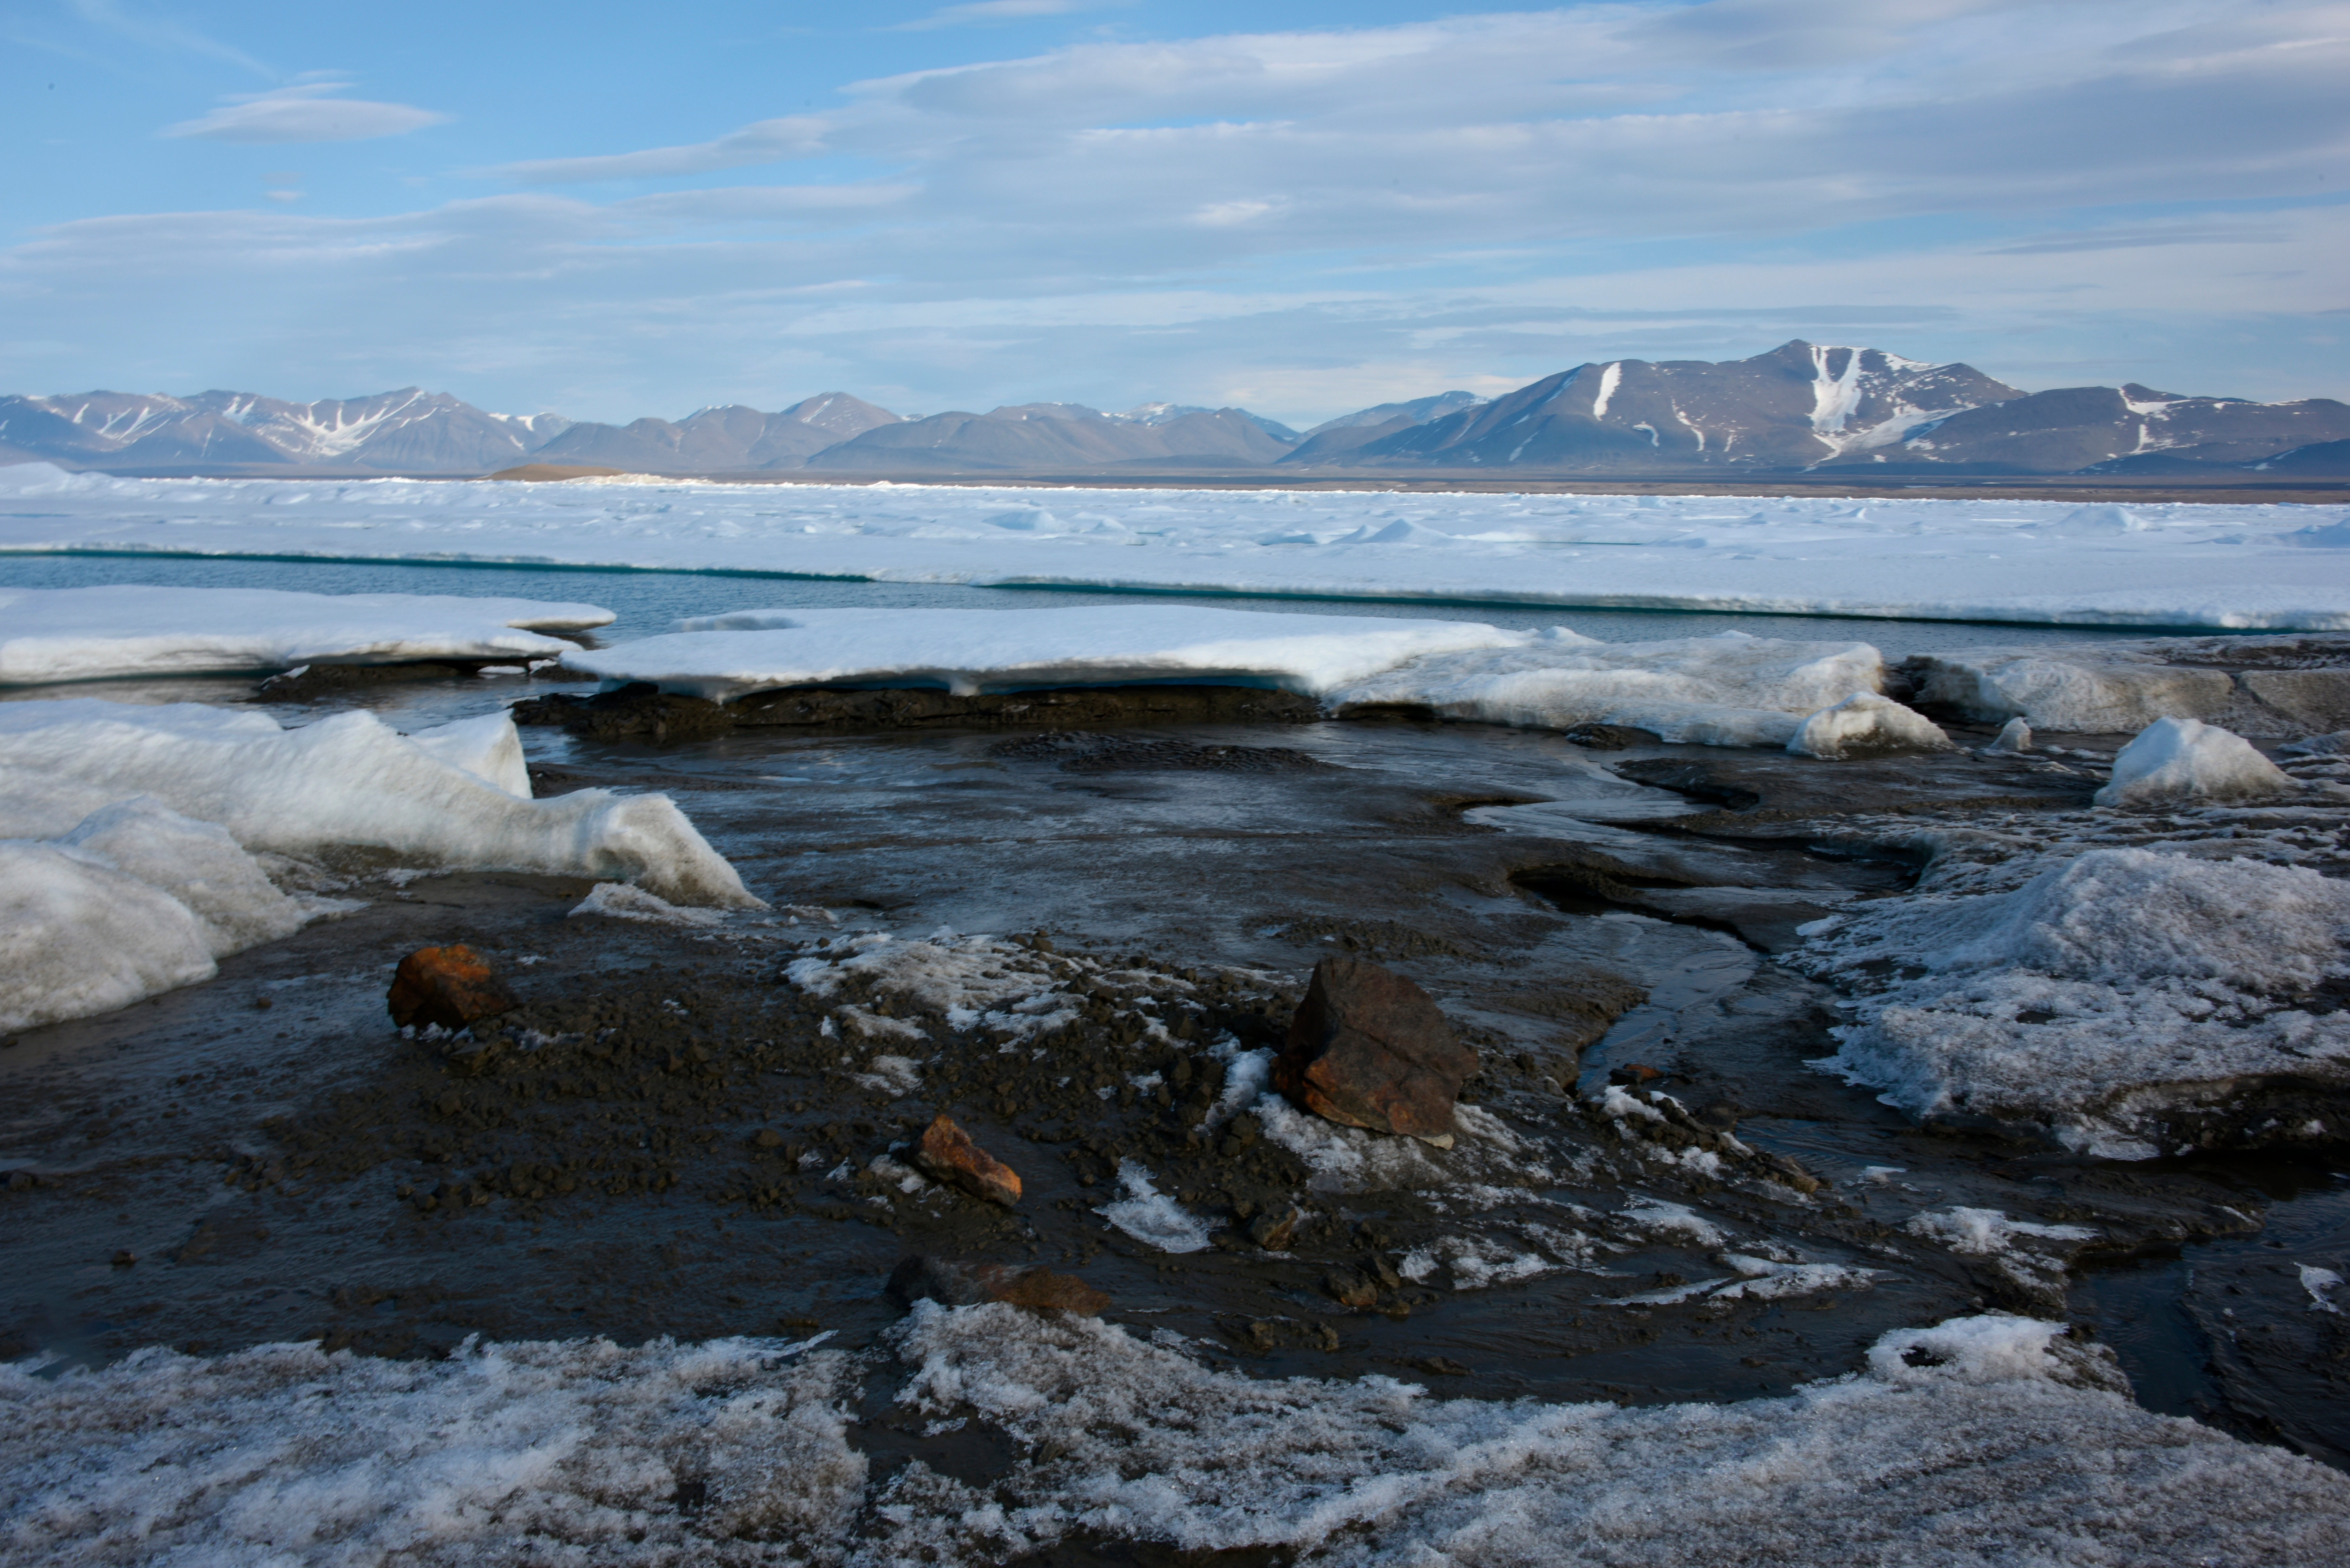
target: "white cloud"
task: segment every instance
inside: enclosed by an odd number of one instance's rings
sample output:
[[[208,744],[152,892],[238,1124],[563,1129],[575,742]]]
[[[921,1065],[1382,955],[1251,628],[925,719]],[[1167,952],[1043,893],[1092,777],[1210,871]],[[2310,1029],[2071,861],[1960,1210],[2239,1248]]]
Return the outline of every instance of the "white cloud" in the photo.
[[[766,183],[577,200],[523,193],[357,222],[274,213],[118,218],[62,226],[0,255],[0,293],[87,326],[55,337],[124,346],[78,381],[134,382],[140,354],[231,367],[282,333],[285,356],[381,366],[387,386],[480,368],[486,397],[602,416],[807,392],[831,384],[928,409],[1070,398],[1120,408],[1156,395],[1212,405],[1248,387],[1292,423],[1390,397],[1527,379],[1588,357],[1724,357],[1795,336],[1866,340],[1924,358],[1972,358],[2015,380],[2128,379],[2259,395],[2344,389],[2314,316],[2350,310],[2350,208],[2329,206],[2350,160],[2350,5],[2218,0],[1702,0],[1691,5],[1621,3],[1374,27],[1079,47],[851,84],[845,108],[757,122],[706,142],[509,165],[497,172],[528,184],[677,177],[826,154]],[[2108,370],[2084,369],[2107,352],[2139,358]]]
[[[337,81],[314,81],[296,84],[261,94],[237,96],[199,119],[166,127],[160,134],[170,138],[193,138],[248,143],[308,143],[372,139],[406,133],[450,120],[448,115],[404,105],[338,98],[349,84]]]
[[[815,115],[776,118],[752,124],[708,142],[653,149],[627,153],[525,161],[504,165],[487,171],[525,184],[561,183],[689,175],[777,161],[823,151],[827,121]]]
[[[972,3],[948,5],[923,17],[894,25],[897,31],[919,31],[957,26],[998,24],[1074,14],[1128,3],[1131,0],[975,0]]]

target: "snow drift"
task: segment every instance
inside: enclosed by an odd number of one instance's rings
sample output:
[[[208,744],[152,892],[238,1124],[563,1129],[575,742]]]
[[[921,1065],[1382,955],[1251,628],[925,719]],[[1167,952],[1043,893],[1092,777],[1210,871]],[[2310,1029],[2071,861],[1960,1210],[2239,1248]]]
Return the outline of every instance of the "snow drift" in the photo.
[[[274,670],[311,663],[385,663],[443,659],[515,659],[556,657],[577,645],[538,632],[583,629],[609,623],[614,614],[597,606],[494,597],[390,594],[326,595],[266,589],[108,586],[62,589],[0,588],[0,684],[27,684],[126,677]]]

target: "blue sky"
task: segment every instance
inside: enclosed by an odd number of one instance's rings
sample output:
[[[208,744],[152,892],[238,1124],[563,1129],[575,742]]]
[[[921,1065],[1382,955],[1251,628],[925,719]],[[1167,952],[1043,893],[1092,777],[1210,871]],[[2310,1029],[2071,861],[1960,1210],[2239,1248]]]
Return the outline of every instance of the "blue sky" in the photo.
[[[906,413],[1030,400],[1235,402],[1295,422],[1457,386],[1492,393],[1590,358],[1742,357],[1796,336],[1971,363],[2028,388],[2137,379],[2175,391],[2350,397],[2350,5],[2227,0],[1733,0],[1499,9],[1390,3],[981,0],[976,4],[409,5],[364,7],[134,0],[0,0],[0,132],[10,140],[0,225],[0,391],[248,389],[307,400],[420,383],[500,410],[615,420],[845,389]]]

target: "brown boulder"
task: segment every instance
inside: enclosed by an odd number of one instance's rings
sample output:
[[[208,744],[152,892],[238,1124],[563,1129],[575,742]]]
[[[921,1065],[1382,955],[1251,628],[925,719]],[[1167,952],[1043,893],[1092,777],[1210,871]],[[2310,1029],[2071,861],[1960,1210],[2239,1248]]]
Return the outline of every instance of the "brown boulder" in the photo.
[[[1022,1195],[1022,1180],[1012,1169],[983,1151],[943,1112],[936,1116],[912,1152],[913,1162],[936,1179],[959,1188],[975,1197],[1008,1207],[1017,1204]]]
[[[916,1255],[903,1260],[890,1274],[886,1289],[899,1306],[910,1309],[916,1300],[930,1299],[952,1307],[997,1301],[1035,1312],[1062,1311],[1086,1315],[1097,1314],[1109,1304],[1109,1296],[1077,1277],[1055,1273],[1040,1266],[1019,1271],[1003,1264],[969,1264]]]
[[[1460,1086],[1480,1065],[1475,1051],[1460,1041],[1428,993],[1405,977],[1370,962],[1330,956],[1317,963],[1306,996],[1295,1012],[1283,1052],[1273,1067],[1274,1086],[1299,1106],[1338,1123],[1378,1132],[1409,1135],[1448,1147],[1454,1129],[1453,1107]]]
[[[466,945],[416,950],[400,961],[387,998],[393,1023],[399,1027],[436,1025],[452,1031],[463,1028],[476,1020],[512,1010],[520,1000],[494,973],[487,961]]]

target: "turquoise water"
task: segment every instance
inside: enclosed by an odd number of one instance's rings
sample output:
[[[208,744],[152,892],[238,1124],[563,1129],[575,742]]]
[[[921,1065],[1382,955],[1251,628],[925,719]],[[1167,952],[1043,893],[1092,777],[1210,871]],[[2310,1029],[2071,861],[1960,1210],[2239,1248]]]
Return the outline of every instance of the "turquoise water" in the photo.
[[[768,607],[1022,609],[1092,604],[1177,603],[1298,613],[1472,620],[1520,629],[1562,625],[1604,641],[1638,641],[1736,631],[1758,637],[1873,644],[1890,658],[1979,645],[2030,645],[2143,638],[2161,633],[2140,629],[1614,609],[1559,608],[1472,603],[1296,598],[893,583],[777,576],[421,563],[350,563],[147,556],[0,556],[0,587],[47,588],[122,584],[194,587],[266,587],[328,594],[374,592],[519,597],[593,603],[614,610],[619,618],[597,637],[608,643],[660,633],[681,617]]]

